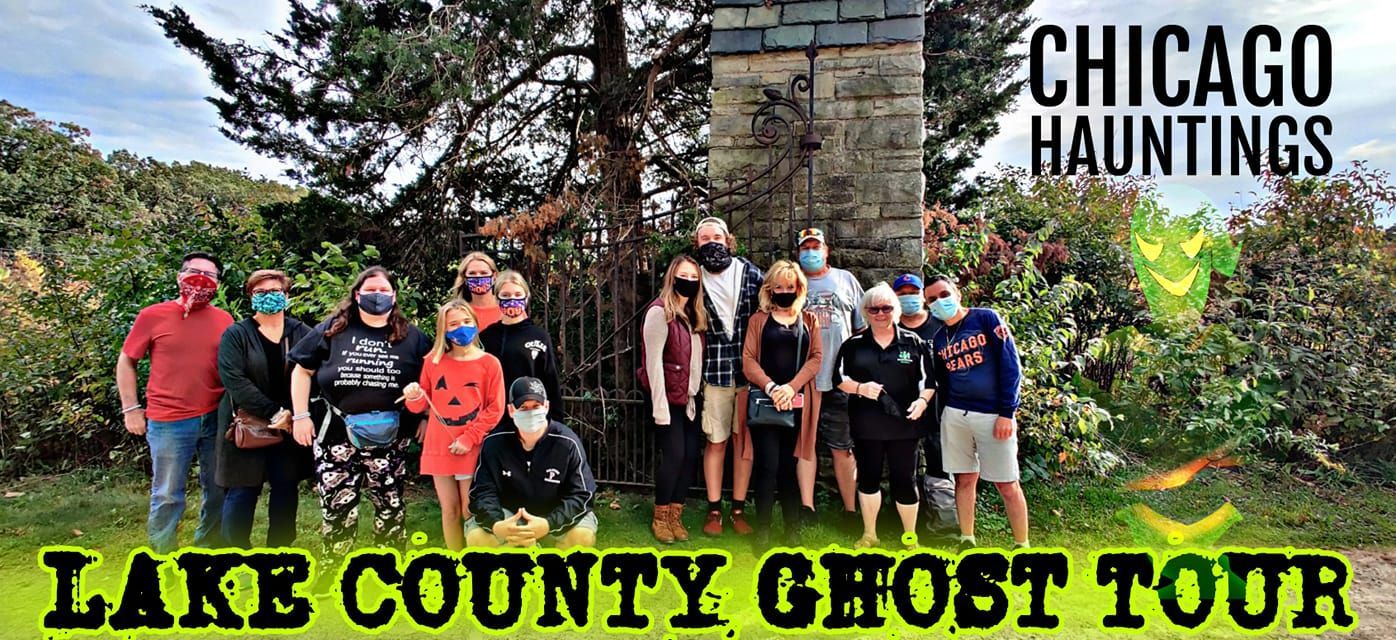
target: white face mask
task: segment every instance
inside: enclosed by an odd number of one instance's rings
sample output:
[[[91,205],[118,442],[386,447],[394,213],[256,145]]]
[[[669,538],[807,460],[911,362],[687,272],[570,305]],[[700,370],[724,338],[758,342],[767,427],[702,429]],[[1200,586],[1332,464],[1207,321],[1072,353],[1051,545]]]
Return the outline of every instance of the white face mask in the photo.
[[[513,414],[512,418],[515,425],[522,433],[535,433],[545,428],[548,424],[547,411],[546,407],[532,410],[516,410]]]

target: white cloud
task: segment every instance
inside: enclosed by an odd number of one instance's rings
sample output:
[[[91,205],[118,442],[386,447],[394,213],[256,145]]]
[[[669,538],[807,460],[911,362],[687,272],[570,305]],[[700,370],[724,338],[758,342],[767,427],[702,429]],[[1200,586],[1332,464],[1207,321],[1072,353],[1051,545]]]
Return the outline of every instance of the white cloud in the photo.
[[[82,0],[61,2],[23,1],[0,3],[0,96],[53,120],[74,122],[91,130],[93,144],[104,151],[123,149],[164,161],[200,161],[249,171],[256,176],[280,177],[286,167],[278,161],[260,156],[223,137],[216,128],[221,124],[214,107],[203,99],[216,93],[201,62],[166,39],[157,23],[135,3]],[[222,38],[264,40],[263,31],[284,26],[287,7],[277,0],[245,0],[233,6],[217,0],[180,1],[199,25]]]
[[[1377,161],[1390,159],[1396,156],[1396,141],[1386,142],[1375,138],[1349,148],[1343,153],[1344,157],[1350,159],[1363,159],[1371,161]]]

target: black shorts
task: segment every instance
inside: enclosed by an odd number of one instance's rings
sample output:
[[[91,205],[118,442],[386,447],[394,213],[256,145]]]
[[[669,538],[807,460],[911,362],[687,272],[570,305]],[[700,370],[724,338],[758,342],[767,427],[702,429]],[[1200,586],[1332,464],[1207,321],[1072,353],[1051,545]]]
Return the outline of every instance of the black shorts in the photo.
[[[829,449],[848,451],[853,449],[853,442],[850,431],[848,409],[848,395],[836,388],[822,394],[820,414],[818,428],[818,437],[820,442]]]

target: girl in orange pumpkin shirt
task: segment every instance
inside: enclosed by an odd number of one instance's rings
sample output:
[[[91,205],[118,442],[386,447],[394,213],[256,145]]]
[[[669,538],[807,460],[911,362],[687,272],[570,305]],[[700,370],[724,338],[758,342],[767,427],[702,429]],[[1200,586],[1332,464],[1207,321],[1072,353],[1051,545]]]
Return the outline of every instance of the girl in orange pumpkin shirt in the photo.
[[[504,413],[504,388],[502,368],[498,359],[484,351],[478,339],[478,320],[470,305],[462,300],[452,300],[441,307],[438,314],[435,344],[424,363],[419,383],[408,384],[403,393],[407,408],[415,412],[427,411],[428,423],[419,438],[422,442],[421,473],[432,476],[441,507],[443,532],[447,548],[456,551],[464,547],[463,523],[469,516],[469,490],[478,459],[481,441],[490,430],[499,423]]]

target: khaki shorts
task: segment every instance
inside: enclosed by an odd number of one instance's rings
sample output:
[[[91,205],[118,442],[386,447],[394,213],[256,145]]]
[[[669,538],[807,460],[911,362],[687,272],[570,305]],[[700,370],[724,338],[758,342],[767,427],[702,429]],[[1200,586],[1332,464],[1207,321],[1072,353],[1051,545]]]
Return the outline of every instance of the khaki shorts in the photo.
[[[720,443],[725,442],[731,437],[735,418],[735,409],[737,393],[736,387],[726,387],[711,385],[705,382],[703,386],[703,413],[701,423],[702,430],[710,443]]]
[[[983,480],[990,482],[1011,482],[1020,480],[1017,435],[1005,440],[996,439],[993,434],[995,423],[999,416],[995,414],[981,413],[946,407],[941,414],[941,437],[943,470],[951,474],[978,473]]]

